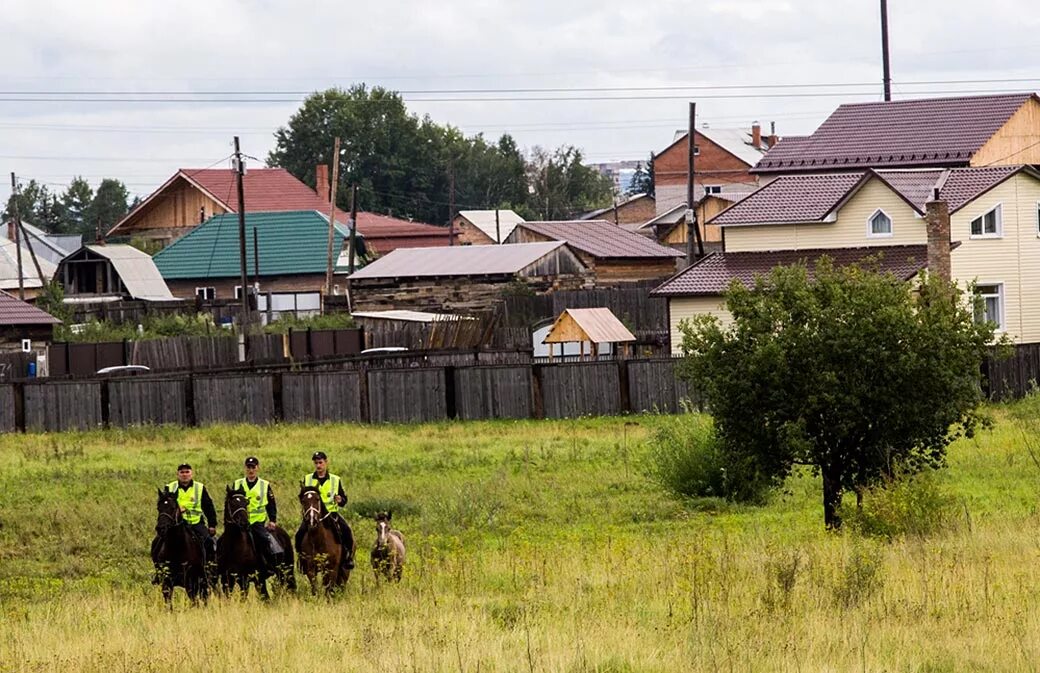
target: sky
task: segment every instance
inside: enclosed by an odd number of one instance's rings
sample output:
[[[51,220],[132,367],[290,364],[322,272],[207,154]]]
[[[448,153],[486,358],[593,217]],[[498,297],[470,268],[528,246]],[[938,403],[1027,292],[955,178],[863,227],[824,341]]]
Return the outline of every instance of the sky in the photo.
[[[697,101],[698,125],[749,128],[754,120],[787,136],[809,133],[840,103],[881,100],[880,0],[537,0],[467,1],[387,0],[377,3],[206,0],[192,3],[115,0],[94,3],[0,0],[0,16],[4,17],[4,67],[0,75],[0,197],[7,199],[11,171],[24,183],[32,177],[60,193],[76,174],[96,185],[104,176],[124,180],[132,194],[145,196],[180,168],[227,166],[232,136],[239,135],[250,165],[260,166],[273,146],[273,131],[286,123],[308,92],[360,82],[400,90],[411,111],[493,138],[510,132],[523,148],[577,145],[591,162],[644,158],[670,144],[675,130],[687,126],[687,101]],[[1039,89],[1040,85],[1040,14],[1029,0],[888,0],[894,99]]]

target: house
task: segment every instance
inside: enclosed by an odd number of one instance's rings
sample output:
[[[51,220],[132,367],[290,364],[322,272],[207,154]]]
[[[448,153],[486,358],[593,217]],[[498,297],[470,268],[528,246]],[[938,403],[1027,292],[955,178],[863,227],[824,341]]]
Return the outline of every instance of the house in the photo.
[[[21,248],[21,285],[26,299],[31,299],[36,297],[44,286],[54,277],[56,267],[53,263],[37,254],[37,261],[40,267],[38,272],[31,255],[29,247],[23,244]],[[19,289],[18,254],[18,244],[10,239],[6,238],[0,238],[0,289],[16,295]],[[31,249],[36,252],[36,246]]]
[[[52,339],[54,326],[62,322],[44,311],[18,299],[9,293],[0,290],[0,350],[22,350],[23,341],[30,341],[30,348],[49,343]]]
[[[625,352],[630,344],[635,342],[636,338],[629,330],[608,308],[566,308],[553,323],[540,343],[548,347],[548,357],[577,354],[583,360],[586,354],[595,359],[602,355],[613,354],[617,345],[621,344],[621,352]],[[572,344],[577,353],[566,349]],[[535,356],[540,354],[536,343]]]
[[[86,245],[63,259],[57,266],[55,277],[62,285],[66,302],[106,302],[132,299],[153,302],[176,301],[149,255],[129,245],[114,244],[110,245]]]
[[[749,185],[727,185],[722,192],[704,196],[695,204],[696,219],[702,235],[706,252],[722,250],[722,238],[721,229],[717,226],[707,224],[712,218],[737,201],[753,192],[757,187]],[[652,218],[634,229],[635,233],[648,236],[663,244],[685,253],[687,239],[686,212],[686,202],[684,200],[671,209]]]
[[[637,229],[649,219],[653,218],[657,214],[655,197],[647,194],[639,193],[627,197],[615,205],[590,212],[583,215],[577,219],[586,220],[605,220],[633,231]]]
[[[839,106],[811,136],[784,139],[769,150],[750,172],[766,181],[776,176],[797,173],[845,172],[869,168],[931,168],[982,167],[996,165],[1040,164],[1040,98],[1034,93],[972,96],[848,104]]]
[[[247,235],[246,256],[249,283],[258,282],[261,295],[260,310],[266,310],[267,295],[271,295],[272,311],[318,309],[326,280],[329,225],[327,215],[313,210],[283,212],[247,213],[245,218]],[[213,217],[153,256],[155,264],[174,296],[185,299],[236,299],[241,297],[241,277],[238,215],[226,214]],[[337,222],[333,234],[334,271],[345,272],[349,261],[349,229],[341,222]],[[362,266],[364,247],[363,238],[359,238],[356,262]]]
[[[763,136],[760,125],[756,122],[750,130],[733,128],[710,128],[706,126],[694,131],[695,174],[694,179],[694,200],[703,195],[716,194],[735,185],[757,186],[760,180],[750,171],[776,142],[776,135]],[[654,157],[653,167],[657,215],[662,214],[687,201],[687,191],[689,151],[687,131],[677,131],[672,143]]]
[[[510,209],[498,209],[496,210],[467,210],[459,211],[453,222],[457,235],[457,241],[463,245],[479,245],[499,243],[505,240],[517,224],[526,220]]]
[[[422,249],[398,249],[372,262],[349,277],[349,286],[355,309],[362,311],[393,309],[412,309],[435,312],[455,311],[464,313],[489,310],[496,305],[502,296],[513,292],[543,294],[559,289],[575,289],[589,285],[588,269],[567,245],[559,241],[507,245],[465,246]]]
[[[180,169],[108,232],[109,236],[139,237],[158,241],[165,245],[173,242],[213,216],[237,212],[236,173],[230,169]],[[325,166],[318,166],[318,184],[326,189],[321,195],[281,168],[258,168],[248,170],[242,182],[247,213],[309,211],[329,212],[328,181],[321,181]],[[375,213],[359,212],[357,227],[374,254],[383,254],[399,247],[429,247],[449,244],[449,228],[411,222]],[[340,222],[348,222],[350,216],[337,208],[336,219]]]
[[[996,322],[999,330],[1021,344],[1040,342],[1040,239],[1040,174],[1029,165],[970,168],[866,170],[838,173],[783,175],[713,218],[708,224],[722,227],[726,250],[706,256],[655,289],[651,295],[668,298],[672,351],[677,353],[680,341],[679,322],[696,314],[714,314],[725,322],[729,317],[722,305],[722,294],[733,280],[749,285],[755,275],[767,273],[771,267],[803,261],[810,265],[823,254],[844,265],[871,258],[900,277],[911,278],[924,268],[945,274],[964,286],[974,281],[984,302],[983,318]],[[948,209],[943,232],[929,234],[933,213],[940,203]]]
[[[597,285],[606,285],[664,278],[674,273],[683,254],[673,249],[661,245],[645,237],[603,220],[525,222],[518,225],[505,242],[513,244],[547,241],[559,241],[566,242],[593,274]]]
[[[38,259],[46,259],[53,267],[66,256],[79,249],[82,245],[82,235],[76,234],[52,234],[23,221],[21,225]],[[8,221],[1,234],[7,241],[14,241],[18,240],[15,222]]]

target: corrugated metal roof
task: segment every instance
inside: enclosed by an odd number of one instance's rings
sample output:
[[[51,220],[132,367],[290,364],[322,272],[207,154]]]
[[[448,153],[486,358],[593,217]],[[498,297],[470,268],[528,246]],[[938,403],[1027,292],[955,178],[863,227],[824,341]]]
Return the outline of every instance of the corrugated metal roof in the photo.
[[[565,310],[557,319],[542,343],[563,343],[567,341],[554,333],[557,326],[563,321],[565,316],[570,316],[585,334],[588,341],[595,343],[614,343],[633,342],[637,339],[608,308],[571,308]]]
[[[53,277],[56,269],[56,265],[38,254],[37,258],[44,278],[40,278],[33,263],[28,249],[23,244],[22,249],[22,272],[23,286],[27,288],[40,288]],[[0,289],[18,289],[17,251],[16,244],[5,238],[0,238]]]
[[[378,259],[351,275],[350,279],[420,277],[441,277],[508,274],[517,273],[563,246],[564,242],[553,241],[549,242],[498,245],[456,246],[441,248],[427,248],[397,249],[385,256]]]
[[[109,260],[112,264],[130,295],[135,299],[154,301],[175,300],[151,257],[145,253],[129,245],[120,245],[89,245],[84,248]]]
[[[752,135],[750,129],[732,128],[696,128],[696,133],[709,140],[752,167],[761,160],[766,153],[766,147],[757,148],[752,145]],[[687,130],[681,129],[676,131],[670,147],[681,141],[685,141],[688,134]]]
[[[556,240],[565,242],[571,247],[600,259],[619,258],[667,258],[682,257],[683,255],[648,238],[603,220],[576,220],[572,221],[554,221],[526,222],[516,226]]]
[[[472,317],[453,314],[447,314],[408,310],[395,310],[352,312],[353,318],[390,320],[408,322],[428,323],[437,322],[449,322],[474,319]]]
[[[52,234],[23,221],[22,224],[36,254],[41,260],[45,259],[56,265],[64,257],[82,247],[82,235],[74,234]],[[8,227],[4,226],[0,228],[0,238],[7,240]]]
[[[496,240],[496,210],[463,210],[457,213],[494,241]],[[505,241],[517,224],[526,220],[510,209],[499,209],[498,213],[499,223],[498,228],[501,234],[501,241]]]
[[[27,325],[53,325],[62,322],[44,311],[18,299],[12,295],[0,290],[0,325],[8,326]]]

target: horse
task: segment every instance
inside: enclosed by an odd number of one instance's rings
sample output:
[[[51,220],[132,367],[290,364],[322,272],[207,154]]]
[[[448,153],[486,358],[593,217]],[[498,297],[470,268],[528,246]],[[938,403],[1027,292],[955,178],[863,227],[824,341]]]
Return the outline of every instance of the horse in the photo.
[[[334,522],[330,520],[331,514],[326,507],[317,487],[301,485],[299,499],[302,510],[301,533],[297,550],[299,567],[309,580],[314,595],[317,591],[317,575],[321,573],[325,594],[328,595],[340,588],[347,582],[350,572],[342,567],[343,554],[347,552],[343,544],[337,541]]]
[[[391,527],[392,511],[375,514],[376,530],[376,540],[370,555],[372,565],[377,583],[382,577],[389,581],[401,582],[406,553],[403,533]]]
[[[175,494],[166,489],[158,489],[156,537],[152,545],[152,561],[156,564],[164,600],[167,606],[171,608],[173,591],[176,586],[183,586],[192,604],[197,604],[200,597],[205,601],[209,594],[209,579],[206,572],[203,542],[193,534],[184,520]]]
[[[276,527],[272,532],[278,543],[285,551],[284,560],[272,569],[262,556],[263,552],[256,547],[258,543],[250,532],[247,497],[243,489],[233,489],[226,487],[224,510],[224,531],[217,544],[216,562],[222,589],[225,595],[232,591],[236,582],[243,593],[248,593],[249,581],[252,580],[263,599],[269,599],[267,580],[273,576],[295,593],[296,588],[293,570],[293,553],[290,538],[282,528]]]

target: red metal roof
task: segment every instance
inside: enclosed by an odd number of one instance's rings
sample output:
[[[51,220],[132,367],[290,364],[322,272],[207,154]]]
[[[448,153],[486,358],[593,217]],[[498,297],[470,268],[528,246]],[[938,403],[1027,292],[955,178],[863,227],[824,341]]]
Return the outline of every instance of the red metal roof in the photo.
[[[910,246],[885,246],[850,248],[718,253],[709,254],[652,291],[651,296],[712,296],[724,294],[734,279],[749,288],[753,286],[756,277],[766,275],[775,266],[788,266],[800,263],[807,265],[811,278],[816,261],[824,255],[829,256],[838,267],[861,263],[870,258],[876,259],[881,271],[891,273],[902,280],[908,280],[927,266],[927,245]]]
[[[12,295],[0,290],[0,325],[8,326],[29,325],[54,325],[62,322],[44,311],[18,299]]]
[[[647,237],[632,232],[605,220],[574,220],[570,221],[518,222],[516,229],[524,228],[552,239],[566,242],[570,247],[589,254],[597,258],[664,258],[683,257],[682,253],[661,245]]]
[[[880,167],[966,166],[973,155],[1031,98],[1038,98],[1033,92],[1016,94],[942,98],[849,104],[839,106],[810,137],[782,140],[758,162],[751,173],[795,172]]]

